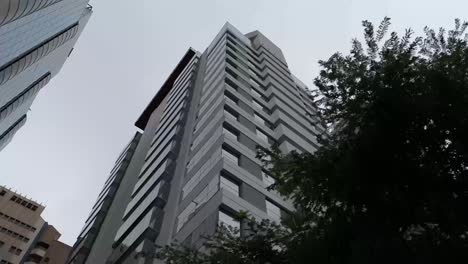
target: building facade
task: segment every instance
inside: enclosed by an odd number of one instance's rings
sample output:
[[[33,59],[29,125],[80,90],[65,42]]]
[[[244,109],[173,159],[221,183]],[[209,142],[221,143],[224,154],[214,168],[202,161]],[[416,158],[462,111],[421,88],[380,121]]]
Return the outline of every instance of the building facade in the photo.
[[[47,223],[41,216],[44,206],[36,202],[5,187],[0,187],[0,263],[5,264],[16,264],[23,263],[27,264],[38,263],[55,263],[59,264],[64,263],[71,249],[71,247],[58,241],[60,234],[55,228]]]
[[[134,137],[129,144],[127,144],[115,163],[113,168],[87,219],[85,224],[79,235],[78,239],[74,246],[69,258],[69,263],[98,263],[102,262],[105,256],[109,255],[112,250],[113,239],[121,223],[119,215],[122,215],[125,208],[124,204],[127,198],[131,193],[134,183],[131,177],[125,177],[131,161],[141,137],[141,133],[136,133]]]
[[[4,148],[11,140],[17,131],[25,124],[28,112],[38,92],[57,74],[72,51],[79,36],[91,15],[92,11],[87,0],[1,0],[0,5],[0,150]]]
[[[291,74],[281,50],[257,30],[244,35],[228,23],[222,29],[207,49],[202,53],[189,49],[136,122],[136,126],[143,131],[123,176],[123,180],[116,192],[120,202],[114,201],[104,218],[112,227],[93,231],[98,234],[93,247],[82,250],[80,259],[73,255],[68,263],[158,263],[154,257],[158,247],[177,242],[197,248],[202,247],[206,235],[213,234],[221,223],[241,229],[240,223],[234,217],[238,211],[247,211],[258,220],[267,219],[278,221],[286,214],[294,209],[290,201],[285,201],[277,192],[266,190],[274,181],[256,157],[257,147],[268,149],[275,141],[282,151],[314,152],[318,147],[317,138],[324,130],[316,116],[316,110],[304,84]],[[81,234],[74,248],[74,252],[79,252],[85,234]]]

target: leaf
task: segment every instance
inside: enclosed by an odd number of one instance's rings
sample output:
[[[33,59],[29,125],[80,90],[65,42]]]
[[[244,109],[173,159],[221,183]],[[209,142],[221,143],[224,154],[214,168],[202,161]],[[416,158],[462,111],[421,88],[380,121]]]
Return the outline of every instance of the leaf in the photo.
[[[376,55],[377,49],[378,49],[376,41],[374,37],[374,28],[371,22],[370,22],[366,20],[362,22],[362,24],[364,28],[364,36],[366,43],[368,47],[368,53],[371,58],[374,58]]]
[[[445,29],[441,28],[439,30],[438,37],[438,41],[440,44],[441,49],[442,51],[446,51],[447,47],[447,44],[445,38]]]
[[[410,42],[412,36],[414,32],[413,33],[412,29],[407,29],[406,28],[405,33],[400,42],[399,48],[401,52],[407,49]]]
[[[385,17],[380,24],[377,33],[376,37],[376,41],[379,42],[384,38],[386,33],[387,33],[388,29],[391,24],[390,20],[392,20],[388,17]]]

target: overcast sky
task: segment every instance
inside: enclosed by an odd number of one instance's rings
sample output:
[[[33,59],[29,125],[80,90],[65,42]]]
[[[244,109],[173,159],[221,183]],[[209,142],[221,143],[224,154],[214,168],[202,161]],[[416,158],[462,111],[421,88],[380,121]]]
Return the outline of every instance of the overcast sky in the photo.
[[[62,234],[62,241],[73,245],[118,154],[135,132],[134,122],[187,49],[192,47],[202,52],[225,23],[229,21],[243,33],[259,30],[282,49],[292,72],[310,87],[319,69],[317,65],[318,60],[327,58],[336,51],[348,52],[351,38],[362,35],[361,21],[365,19],[377,23],[385,16],[391,16],[393,25],[391,29],[400,32],[408,26],[419,32],[425,25],[450,28],[455,17],[467,19],[468,1],[402,0],[305,0],[301,1],[251,0],[222,1],[206,0],[166,1],[144,0],[133,1],[113,0],[93,0],[94,13],[63,69],[39,94],[32,107],[26,124],[16,135],[12,142],[0,154],[0,183],[13,188],[47,205],[43,215],[49,223],[55,225]]]

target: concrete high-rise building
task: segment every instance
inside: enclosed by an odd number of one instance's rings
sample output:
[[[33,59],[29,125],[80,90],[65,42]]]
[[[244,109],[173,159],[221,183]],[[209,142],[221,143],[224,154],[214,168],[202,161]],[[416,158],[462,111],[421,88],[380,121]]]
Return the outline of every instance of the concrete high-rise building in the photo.
[[[281,50],[261,33],[256,31],[244,35],[231,25],[227,23],[203,53],[189,49],[138,119],[135,125],[144,132],[133,140],[120,157],[102,193],[110,193],[107,197],[101,194],[74,247],[68,263],[158,263],[153,259],[158,247],[177,241],[200,249],[204,241],[204,236],[213,234],[221,222],[241,229],[240,223],[234,217],[237,211],[247,211],[258,220],[267,218],[277,222],[286,214],[294,209],[290,201],[285,201],[277,192],[266,190],[274,181],[256,157],[256,147],[269,148],[276,141],[282,151],[314,152],[318,146],[316,136],[324,131],[317,118],[316,110],[304,84],[291,74]],[[121,159],[126,160],[125,166],[120,165]]]
[[[61,234],[51,225],[48,224],[41,216],[44,206],[36,202],[5,187],[0,187],[0,263],[5,264],[16,264],[23,263],[27,264],[40,263],[64,264],[71,249],[71,247],[58,241]]]
[[[11,140],[16,132],[25,124],[28,110],[39,91],[58,73],[72,50],[80,34],[87,22],[92,12],[87,0],[0,0],[0,150],[4,148]]]

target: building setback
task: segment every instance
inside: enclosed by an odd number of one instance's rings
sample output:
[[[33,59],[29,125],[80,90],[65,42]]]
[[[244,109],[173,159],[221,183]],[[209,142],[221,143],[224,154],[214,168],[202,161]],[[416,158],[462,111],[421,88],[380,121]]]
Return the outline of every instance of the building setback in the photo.
[[[274,181],[256,157],[256,147],[268,148],[276,141],[282,151],[314,152],[318,146],[316,136],[324,131],[316,117],[316,110],[304,84],[291,74],[281,50],[261,33],[256,31],[244,35],[227,22],[204,53],[189,49],[134,125],[143,131],[133,151],[126,167],[121,170],[121,178],[111,201],[101,215],[93,210],[102,223],[80,233],[68,263],[157,263],[153,256],[159,247],[176,241],[197,248],[201,247],[204,241],[203,236],[213,234],[220,222],[240,228],[240,223],[233,218],[237,211],[247,211],[258,220],[267,218],[276,221],[293,209],[292,204],[282,198],[274,191],[266,190]],[[90,236],[94,237],[93,244],[84,242]],[[88,218],[87,224],[94,221]]]
[[[90,17],[92,12],[87,0],[0,0],[0,150],[4,148],[12,139],[16,132],[25,124],[28,112],[38,92],[58,73],[71,52],[80,34]]]
[[[0,187],[0,263],[5,264],[17,264],[22,263],[26,264],[41,263],[48,263],[61,264],[65,263],[71,247],[57,240],[61,235],[53,226],[48,224],[41,216],[44,206],[5,187]]]

